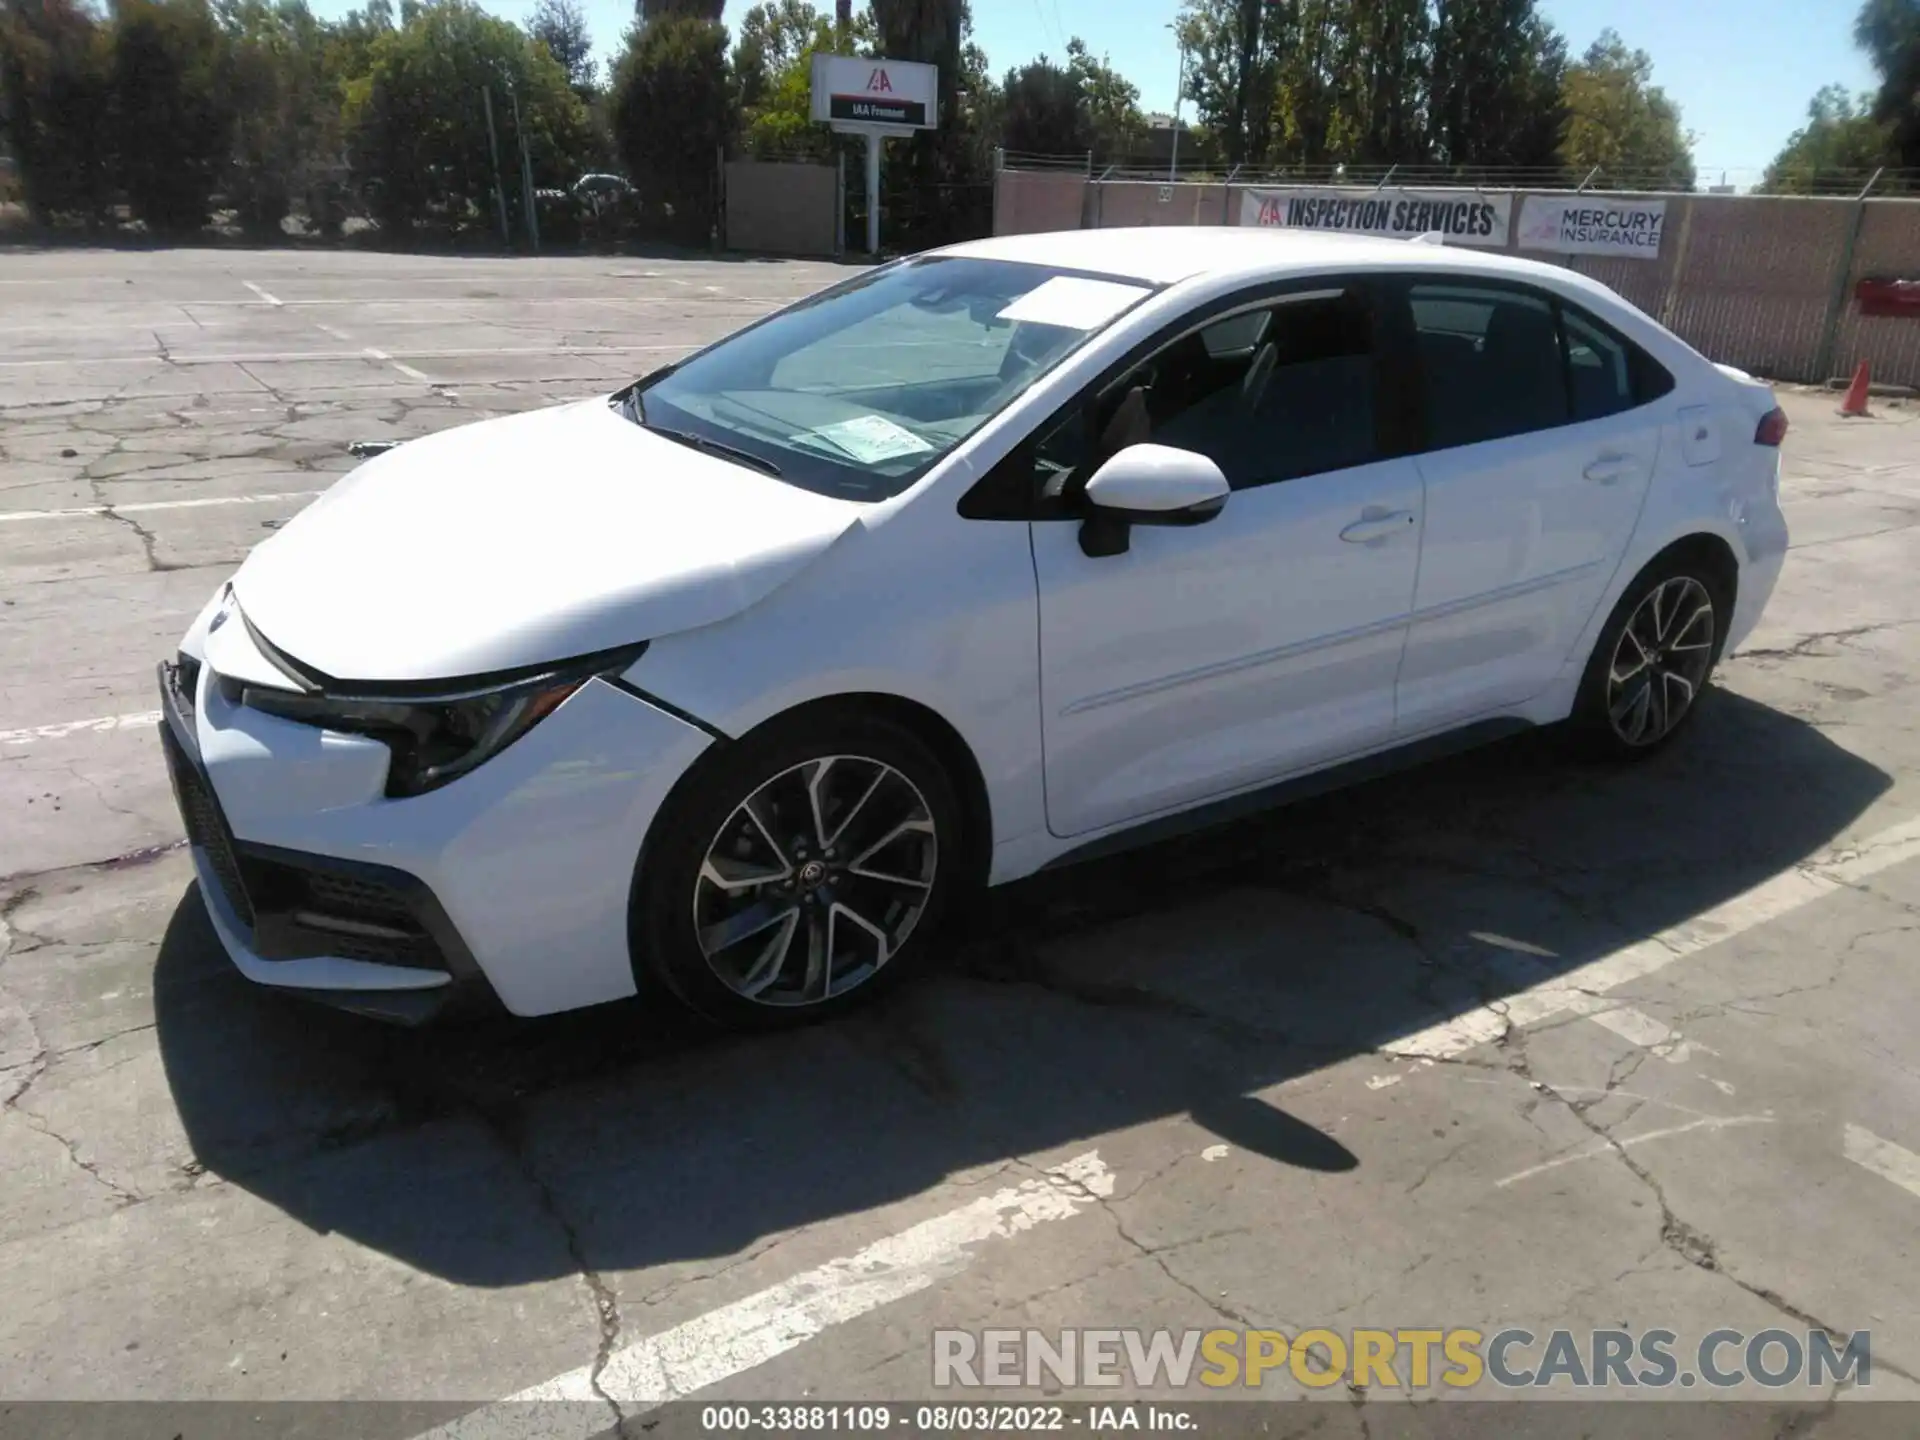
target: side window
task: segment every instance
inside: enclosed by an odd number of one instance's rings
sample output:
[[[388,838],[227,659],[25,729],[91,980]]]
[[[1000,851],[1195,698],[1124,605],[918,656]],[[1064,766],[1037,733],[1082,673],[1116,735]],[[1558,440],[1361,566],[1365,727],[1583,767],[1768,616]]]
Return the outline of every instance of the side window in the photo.
[[[1577,312],[1563,305],[1561,314],[1574,422],[1603,418],[1629,409],[1636,405],[1632,353],[1626,343],[1607,334]]]
[[[1106,391],[1096,417],[1102,456],[1141,440],[1192,450],[1213,458],[1236,490],[1368,463],[1381,455],[1376,433],[1372,312],[1361,292],[1341,290],[1278,299],[1271,308],[1234,315],[1179,339],[1134,368]],[[1052,437],[1039,448],[1044,466]]]
[[[1563,425],[1570,419],[1570,405],[1554,308],[1544,299],[1513,291],[1468,286],[1415,284],[1408,293],[1425,388],[1429,447],[1439,449],[1483,442]]]
[[[1235,315],[1209,326],[1201,332],[1201,338],[1210,356],[1218,361],[1237,357],[1250,358],[1264,338],[1272,319],[1272,310],[1254,310]]]

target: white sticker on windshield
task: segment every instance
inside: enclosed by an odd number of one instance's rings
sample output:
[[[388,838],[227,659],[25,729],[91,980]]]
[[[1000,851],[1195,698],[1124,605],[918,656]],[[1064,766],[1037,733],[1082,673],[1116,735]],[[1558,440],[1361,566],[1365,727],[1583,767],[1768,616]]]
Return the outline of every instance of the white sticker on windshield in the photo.
[[[999,319],[1088,331],[1101,327],[1122,311],[1151,292],[1143,287],[1108,281],[1056,275],[998,312]]]
[[[828,441],[862,463],[875,463],[908,455],[931,451],[934,447],[928,442],[885,417],[870,414],[812,430],[808,434]]]

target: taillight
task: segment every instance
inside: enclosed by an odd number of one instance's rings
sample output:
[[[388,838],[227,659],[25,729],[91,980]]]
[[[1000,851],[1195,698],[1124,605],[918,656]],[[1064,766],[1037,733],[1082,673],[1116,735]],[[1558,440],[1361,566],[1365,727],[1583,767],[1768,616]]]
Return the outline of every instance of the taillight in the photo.
[[[1755,443],[1762,446],[1777,447],[1781,445],[1788,432],[1789,425],[1787,416],[1784,410],[1776,407],[1761,419],[1756,430]]]

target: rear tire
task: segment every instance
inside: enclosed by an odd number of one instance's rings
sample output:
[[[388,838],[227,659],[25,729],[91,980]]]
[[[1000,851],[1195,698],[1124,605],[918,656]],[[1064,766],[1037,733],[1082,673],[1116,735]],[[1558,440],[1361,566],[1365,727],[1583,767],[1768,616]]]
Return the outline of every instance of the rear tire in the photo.
[[[1605,623],[1584,673],[1569,723],[1570,738],[1588,755],[1613,760],[1642,760],[1665,748],[1689,724],[1700,708],[1722,649],[1731,609],[1722,577],[1692,556],[1672,555],[1656,559],[1628,586]]]
[[[952,781],[926,743],[897,723],[856,711],[815,711],[710,752],[657,816],[634,891],[630,933],[636,967],[658,979],[692,1010],[730,1029],[781,1028],[827,1018],[870,999],[904,978],[924,961],[960,878],[964,848],[961,807]]]

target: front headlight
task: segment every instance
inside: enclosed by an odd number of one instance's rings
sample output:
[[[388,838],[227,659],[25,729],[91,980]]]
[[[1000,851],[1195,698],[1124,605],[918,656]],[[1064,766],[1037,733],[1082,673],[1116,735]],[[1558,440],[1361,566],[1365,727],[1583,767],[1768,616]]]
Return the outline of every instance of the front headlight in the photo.
[[[646,648],[642,645],[580,658],[538,670],[468,681],[383,685],[343,682],[317,691],[294,692],[249,685],[241,687],[240,702],[270,714],[327,729],[363,734],[386,743],[392,753],[386,795],[396,798],[421,794],[445,785],[478,767],[522,736],[592,678],[624,672]]]

